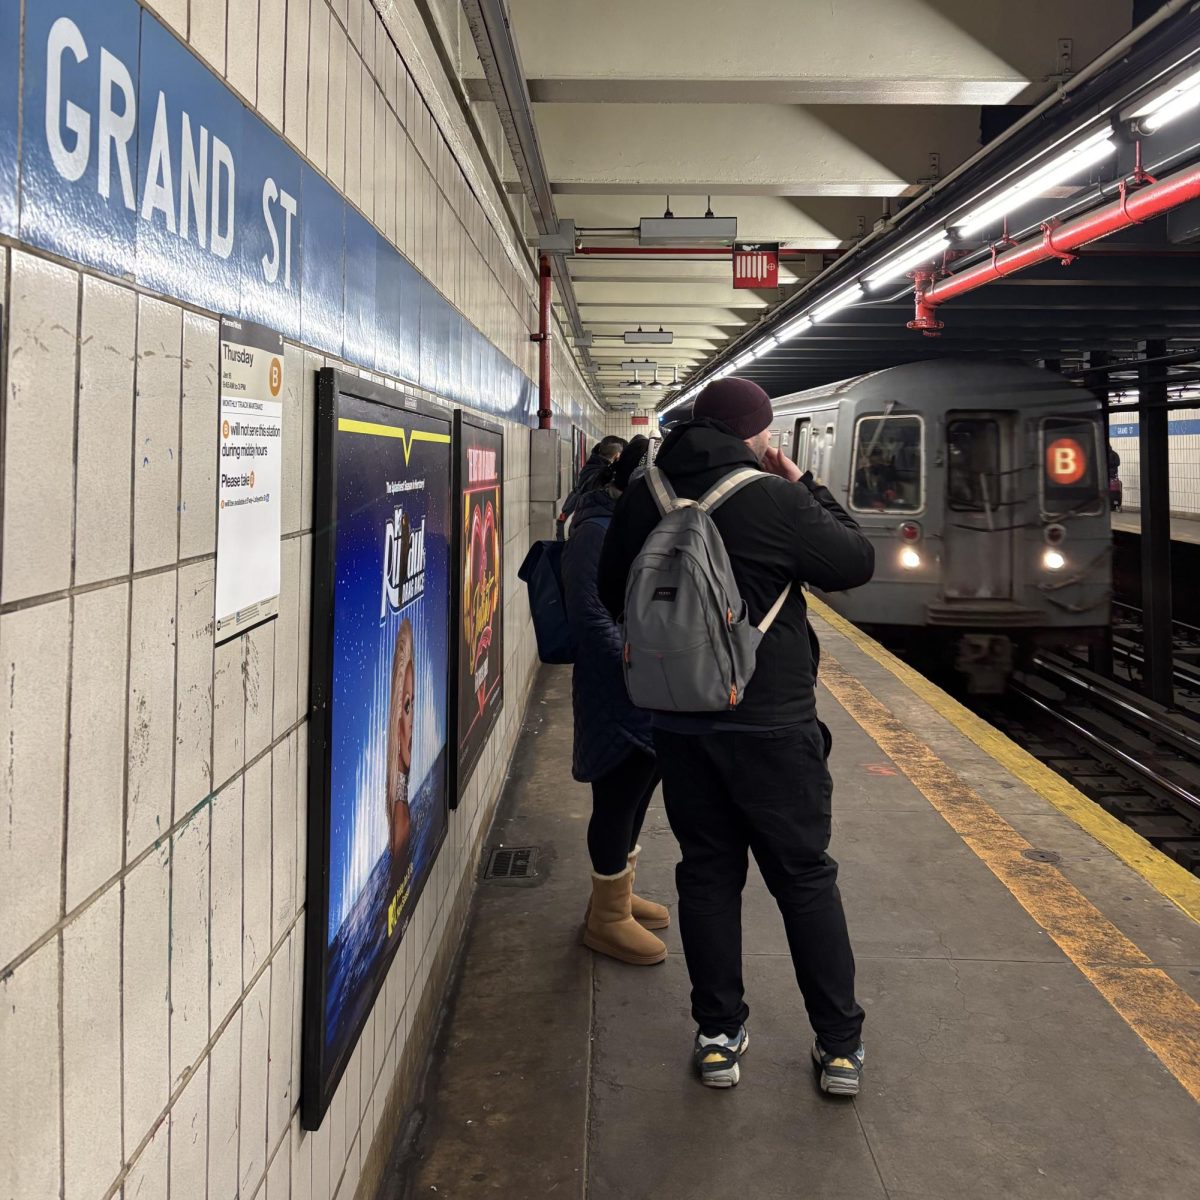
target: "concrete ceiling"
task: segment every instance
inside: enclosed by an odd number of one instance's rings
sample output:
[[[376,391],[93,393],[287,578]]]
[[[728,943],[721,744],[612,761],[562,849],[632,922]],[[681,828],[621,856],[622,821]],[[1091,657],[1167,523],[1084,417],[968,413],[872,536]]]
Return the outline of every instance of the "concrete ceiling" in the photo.
[[[778,242],[787,250],[777,290],[735,291],[729,257],[577,256],[566,260],[582,326],[594,339],[589,352],[607,402],[628,403],[631,374],[619,365],[630,357],[658,362],[662,381],[686,377],[859,238],[886,212],[980,148],[981,106],[1032,104],[1130,30],[1132,0],[746,0],[735,6],[710,0],[507,0],[510,18],[557,217],[574,221],[588,247],[638,245],[630,230],[643,216],[677,215],[736,216],[739,240]],[[468,97],[486,105],[492,96],[478,60],[467,54],[462,70]],[[620,335],[639,326],[675,332],[671,347],[626,346]],[[523,190],[514,169],[504,183],[515,195]],[[645,387],[640,394],[648,407],[664,393]]]

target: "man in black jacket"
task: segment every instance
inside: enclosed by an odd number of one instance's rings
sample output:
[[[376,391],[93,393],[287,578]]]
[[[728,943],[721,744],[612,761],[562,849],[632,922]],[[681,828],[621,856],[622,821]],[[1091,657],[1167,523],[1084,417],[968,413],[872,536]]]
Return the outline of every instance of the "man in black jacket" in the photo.
[[[739,1082],[739,1058],[748,1044],[741,958],[741,898],[751,849],[784,919],[796,976],[817,1038],[813,1050],[825,1092],[856,1095],[861,1077],[863,1012],[854,999],[854,961],[836,880],[838,864],[828,856],[832,785],[826,764],[831,739],[816,715],[815,682],[819,649],[801,587],[794,587],[758,650],[756,668],[737,709],[717,714],[654,713],[654,738],[662,773],[667,815],[683,855],[677,870],[680,928],[692,986],[692,1010],[698,1026],[694,1057],[704,1084],[727,1088]],[[834,592],[867,583],[874,569],[873,547],[829,492],[769,444],[772,409],[766,393],[751,381],[730,377],[708,386],[695,402],[693,420],[670,432],[655,460],[681,498],[697,499],[735,469],[759,465],[773,477],[743,488],[713,513],[752,625],[760,621],[790,581]],[[625,492],[615,509],[600,561],[600,597],[615,618],[623,611],[626,580],[635,558],[660,516],[645,480],[637,480]]]
[[[565,540],[566,526],[582,496],[601,485],[610,469],[625,449],[628,443],[622,437],[611,435],[605,437],[594,447],[588,460],[580,471],[577,482],[565,499],[556,522],[556,536],[559,541]]]

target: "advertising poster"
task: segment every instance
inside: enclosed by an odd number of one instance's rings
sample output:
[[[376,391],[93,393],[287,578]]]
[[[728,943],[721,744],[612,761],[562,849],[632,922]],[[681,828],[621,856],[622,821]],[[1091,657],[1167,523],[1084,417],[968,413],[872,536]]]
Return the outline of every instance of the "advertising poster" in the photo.
[[[503,706],[503,553],[502,498],[503,435],[499,427],[459,410],[455,415],[457,454],[456,491],[458,498],[456,611],[459,628],[456,687],[458,770],[451,801],[454,806],[470,778]]]
[[[281,533],[283,341],[280,333],[250,322],[225,318],[220,324],[220,376],[217,547],[215,599],[215,640],[219,644],[277,616],[280,584]]]
[[[302,1108],[308,1128],[319,1122],[368,1015],[446,834],[448,789],[451,559],[451,416],[400,394],[328,369],[320,373],[312,657],[314,716],[310,723],[309,906]]]

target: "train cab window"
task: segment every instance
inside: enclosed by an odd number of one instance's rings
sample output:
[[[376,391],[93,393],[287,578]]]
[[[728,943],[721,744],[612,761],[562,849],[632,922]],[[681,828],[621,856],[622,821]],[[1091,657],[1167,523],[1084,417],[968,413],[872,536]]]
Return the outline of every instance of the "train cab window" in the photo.
[[[989,418],[963,418],[950,421],[947,427],[947,450],[948,462],[947,501],[951,510],[985,512],[993,510],[1000,500],[1000,429],[997,421]]]
[[[850,506],[860,511],[915,512],[923,506],[923,423],[917,415],[860,418],[856,429]]]
[[[1087,418],[1047,417],[1041,421],[1042,507],[1047,515],[1094,514],[1102,508],[1098,425]]]

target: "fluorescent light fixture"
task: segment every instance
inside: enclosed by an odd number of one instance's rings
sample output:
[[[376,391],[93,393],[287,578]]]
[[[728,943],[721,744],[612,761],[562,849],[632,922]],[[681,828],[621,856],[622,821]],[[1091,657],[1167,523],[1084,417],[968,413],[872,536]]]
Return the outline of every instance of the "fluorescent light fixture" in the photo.
[[[761,358],[778,344],[777,340],[773,337],[768,337],[763,341],[752,347],[748,354],[751,361]]]
[[[1116,144],[1109,130],[1105,128],[1084,139],[1068,150],[1057,155],[1033,172],[952,223],[959,236],[968,236],[1015,210],[1028,201],[1073,178],[1089,167],[1115,153]]]
[[[813,323],[809,316],[803,316],[780,329],[776,334],[776,338],[779,343],[787,341],[811,328]]]
[[[752,361],[755,357],[754,352],[747,352],[735,360],[733,364],[734,369],[740,369]]]
[[[909,247],[863,277],[868,288],[876,289],[891,281],[904,275],[910,270],[935,257],[950,244],[950,238],[946,232],[939,230],[935,235],[926,238]]]
[[[1163,90],[1132,113],[1130,118],[1138,124],[1140,130],[1146,133],[1153,133],[1178,117],[1200,107],[1200,68],[1180,77],[1175,84]]]
[[[818,322],[852,304],[864,295],[861,284],[855,283],[814,308],[809,315],[813,323]]]
[[[729,363],[712,377],[715,380],[725,378],[732,374],[735,369],[734,363]]]

